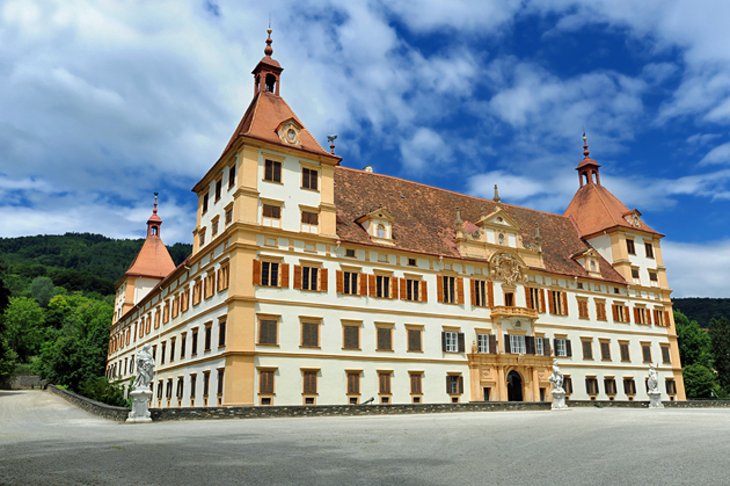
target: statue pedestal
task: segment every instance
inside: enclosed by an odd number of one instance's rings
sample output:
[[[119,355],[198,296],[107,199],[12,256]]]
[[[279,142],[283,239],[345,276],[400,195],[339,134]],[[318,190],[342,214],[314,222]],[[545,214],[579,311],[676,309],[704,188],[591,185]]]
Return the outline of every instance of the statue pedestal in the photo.
[[[566,404],[565,399],[565,395],[566,395],[565,391],[561,389],[562,390],[553,390],[552,393],[553,398],[551,408],[553,410],[568,410],[568,406]]]
[[[661,400],[661,392],[657,391],[649,391],[648,394],[650,398],[649,408],[664,408],[663,404]]]
[[[152,422],[151,415],[148,408],[148,402],[151,398],[153,394],[149,389],[137,389],[130,392],[130,396],[132,399],[132,408],[128,415],[126,422],[129,423],[137,423]]]

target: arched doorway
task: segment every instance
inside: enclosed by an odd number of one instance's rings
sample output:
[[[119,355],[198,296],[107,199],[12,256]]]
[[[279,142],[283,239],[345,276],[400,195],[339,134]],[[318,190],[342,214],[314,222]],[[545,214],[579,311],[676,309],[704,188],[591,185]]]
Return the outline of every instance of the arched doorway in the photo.
[[[507,379],[508,397],[508,401],[523,401],[523,388],[522,379],[519,373],[513,370],[508,373]]]

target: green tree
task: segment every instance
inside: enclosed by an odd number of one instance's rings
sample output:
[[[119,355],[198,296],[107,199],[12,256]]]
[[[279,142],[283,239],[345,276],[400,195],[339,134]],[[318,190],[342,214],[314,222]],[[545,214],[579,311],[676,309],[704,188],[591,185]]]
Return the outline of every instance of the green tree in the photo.
[[[711,398],[715,396],[716,382],[715,374],[712,370],[701,364],[696,363],[683,367],[683,374],[686,394],[688,398]]]
[[[708,333],[700,327],[696,321],[688,319],[686,315],[679,311],[674,311],[674,315],[679,346],[680,355],[683,366],[686,367],[695,364],[699,364],[708,369],[713,369],[714,364],[713,362],[712,339]]]
[[[730,393],[730,320],[726,317],[719,317],[711,319],[709,327],[709,333],[712,341],[715,369],[717,373],[717,379],[719,384],[726,392]]]
[[[38,303],[44,308],[48,306],[50,300],[56,293],[56,289],[51,279],[46,276],[37,276],[31,282],[29,288],[29,293],[31,297],[35,298]]]
[[[80,394],[87,397],[110,405],[119,406],[128,406],[127,400],[124,397],[123,392],[119,387],[112,384],[103,376],[90,378],[81,383],[78,390]]]
[[[12,297],[2,316],[4,330],[3,334],[9,345],[17,354],[19,361],[28,362],[30,358],[38,353],[44,337],[44,324],[45,318],[44,311],[35,299],[24,297]]]

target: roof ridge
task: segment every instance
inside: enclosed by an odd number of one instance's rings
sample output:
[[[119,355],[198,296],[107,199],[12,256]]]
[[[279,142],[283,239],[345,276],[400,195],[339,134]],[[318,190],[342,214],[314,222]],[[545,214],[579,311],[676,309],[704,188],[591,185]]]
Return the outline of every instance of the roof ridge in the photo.
[[[365,171],[366,170],[358,169],[339,165],[336,169],[345,169],[350,171],[357,172],[374,176],[384,177],[420,186],[431,189],[433,189],[452,194],[498,205],[520,209],[563,219],[569,219],[566,216],[559,214],[526,207],[508,203],[494,201],[473,195],[461,193],[456,191],[435,186],[416,181],[414,181],[391,175]]]

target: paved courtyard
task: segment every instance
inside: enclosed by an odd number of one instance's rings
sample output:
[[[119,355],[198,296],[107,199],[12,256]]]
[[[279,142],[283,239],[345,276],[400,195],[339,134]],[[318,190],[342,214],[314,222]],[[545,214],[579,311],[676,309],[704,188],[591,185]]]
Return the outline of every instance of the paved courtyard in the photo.
[[[337,417],[171,422],[127,426],[97,418],[46,392],[30,392],[0,392],[0,484],[269,484],[553,484],[730,484],[730,410],[573,409],[566,412],[502,412],[401,416]]]

